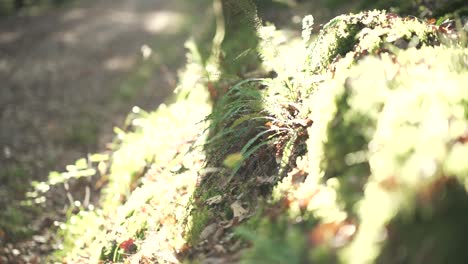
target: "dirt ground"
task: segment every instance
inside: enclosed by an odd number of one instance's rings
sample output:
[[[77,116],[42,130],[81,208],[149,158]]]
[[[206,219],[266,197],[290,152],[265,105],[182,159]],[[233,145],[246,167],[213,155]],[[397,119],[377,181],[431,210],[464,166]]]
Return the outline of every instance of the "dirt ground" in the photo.
[[[93,1],[83,0],[62,8],[47,11],[37,16],[16,16],[0,18],[0,209],[11,205],[11,201],[21,199],[31,180],[44,180],[50,170],[63,170],[64,166],[89,153],[106,150],[106,144],[112,141],[114,126],[122,127],[126,116],[135,105],[149,111],[156,108],[169,95],[175,86],[177,69],[185,63],[184,43],[193,30],[193,24],[188,21],[193,15],[183,1],[145,0],[105,0]],[[0,229],[0,245],[5,233]]]
[[[161,73],[174,75],[174,66],[181,65],[184,61],[178,61],[171,65],[161,65],[144,84],[145,87],[136,87],[135,95],[119,97],[120,85],[124,78],[142,61],[141,47],[167,37],[179,34],[173,43],[180,46],[181,57],[183,60],[183,43],[186,37],[172,20],[183,19],[181,11],[171,9],[171,1],[133,0],[102,0],[98,1],[85,1],[68,8],[50,11],[37,17],[12,17],[0,20],[0,145],[2,152],[2,164],[14,161],[31,165],[27,172],[36,175],[45,173],[51,169],[57,169],[86,153],[102,149],[111,138],[113,125],[121,125],[122,121],[133,105],[138,105],[149,110],[160,104],[170,92],[171,84]]]

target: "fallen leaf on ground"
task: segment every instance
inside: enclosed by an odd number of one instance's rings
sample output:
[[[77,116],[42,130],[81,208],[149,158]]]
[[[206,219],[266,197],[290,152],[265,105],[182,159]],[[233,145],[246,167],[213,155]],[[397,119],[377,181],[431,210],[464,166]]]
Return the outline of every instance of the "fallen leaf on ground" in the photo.
[[[262,185],[271,185],[275,183],[276,176],[273,176],[269,177],[257,177],[256,180],[257,184]]]
[[[211,205],[215,205],[221,203],[223,197],[221,196],[223,195],[218,195],[214,196],[206,200],[206,204]]]
[[[309,234],[309,241],[314,245],[318,245],[324,243],[328,243],[335,247],[340,247],[344,245],[350,241],[356,232],[357,228],[352,222],[348,221],[335,221],[332,222],[320,224],[313,229]]]
[[[202,240],[206,239],[214,233],[217,229],[217,224],[215,223],[213,223],[204,228],[200,235],[200,240]]]
[[[176,219],[172,216],[168,216],[159,222],[161,223],[159,224],[166,225],[172,225],[176,224]]]
[[[119,246],[122,250],[123,248],[125,252],[127,252],[131,251],[134,247],[135,246],[134,244],[134,240],[130,238],[130,239],[127,240],[121,243]]]
[[[233,218],[236,218],[236,216],[239,220],[240,221],[246,218],[248,212],[249,211],[242,207],[242,206],[239,201],[237,201],[232,204],[231,204],[230,208],[232,209],[233,213]]]
[[[224,233],[224,227],[222,226],[220,226],[216,231],[213,236],[213,240],[215,241],[219,241]]]
[[[221,245],[218,244],[214,246],[215,251],[218,253],[226,253],[226,249]]]

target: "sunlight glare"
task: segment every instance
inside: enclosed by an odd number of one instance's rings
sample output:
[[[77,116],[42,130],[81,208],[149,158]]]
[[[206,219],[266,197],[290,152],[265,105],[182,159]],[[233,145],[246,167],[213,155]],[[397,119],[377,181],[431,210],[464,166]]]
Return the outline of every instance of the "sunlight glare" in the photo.
[[[176,33],[180,31],[184,19],[182,15],[179,13],[171,11],[159,11],[157,12],[153,12],[147,15],[146,16],[143,21],[143,27],[147,32],[155,34],[156,33]]]
[[[110,58],[104,62],[104,66],[107,70],[112,71],[122,71],[131,69],[131,68],[134,64],[134,60],[132,56],[115,56]]]

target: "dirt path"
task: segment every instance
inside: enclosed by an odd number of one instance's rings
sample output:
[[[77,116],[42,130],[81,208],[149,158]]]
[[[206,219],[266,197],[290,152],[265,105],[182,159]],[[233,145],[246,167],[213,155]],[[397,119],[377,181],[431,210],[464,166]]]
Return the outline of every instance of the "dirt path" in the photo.
[[[147,110],[152,110],[166,98],[174,87],[177,68],[185,62],[184,42],[194,28],[188,20],[192,11],[182,1],[144,0],[101,0],[97,1],[81,1],[69,7],[49,11],[36,17],[12,17],[0,18],[0,208],[8,206],[12,200],[20,199],[30,181],[44,179],[50,170],[63,170],[63,166],[88,153],[103,150],[113,136],[113,125],[122,126],[125,117],[135,104]],[[0,229],[0,246],[5,232]],[[148,59],[141,54],[143,46]]]
[[[59,169],[84,153],[101,149],[112,137],[112,125],[121,125],[123,119],[134,104],[151,109],[158,105],[170,92],[172,83],[168,83],[167,74],[174,76],[174,69],[183,62],[183,42],[186,38],[186,33],[183,29],[183,12],[168,1],[140,0],[102,0],[89,1],[64,9],[51,11],[38,17],[13,17],[0,22],[0,144],[2,168],[5,164],[28,165],[24,168],[26,174],[42,175],[51,169]],[[123,89],[122,84],[142,64],[141,47],[146,44],[166,42],[171,38],[175,47],[159,47],[164,55],[168,48],[182,60],[158,65],[138,85],[143,86]],[[152,58],[158,57],[157,52]]]

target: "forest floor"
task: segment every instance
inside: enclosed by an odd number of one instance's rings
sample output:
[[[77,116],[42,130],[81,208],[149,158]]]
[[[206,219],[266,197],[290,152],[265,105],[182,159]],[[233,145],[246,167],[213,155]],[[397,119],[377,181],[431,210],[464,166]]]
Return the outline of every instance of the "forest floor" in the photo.
[[[3,18],[0,25],[0,132],[0,263],[337,263],[390,263],[399,262],[467,263],[462,248],[466,226],[468,169],[462,157],[468,156],[466,75],[467,63],[465,21],[435,16],[428,20],[408,17],[376,10],[330,18],[354,9],[352,3],[342,9],[317,7],[306,1],[274,1],[255,7],[250,0],[197,0],[104,0],[86,1],[34,15]],[[259,27],[261,19],[277,26]]]
[[[177,84],[177,70],[186,63],[184,43],[191,36],[208,35],[212,17],[205,8],[210,1],[200,1],[196,7],[186,1],[140,0],[102,0],[98,1],[80,1],[58,9],[50,10],[34,16],[17,16],[2,18],[0,22],[0,179],[0,208],[9,208],[4,212],[0,212],[0,263],[41,263],[44,257],[56,249],[53,244],[56,228],[53,224],[58,215],[65,217],[68,207],[52,206],[42,207],[40,216],[30,223],[28,219],[15,222],[15,219],[23,218],[21,210],[16,209],[33,181],[44,181],[50,171],[63,171],[65,166],[90,153],[102,152],[111,149],[115,134],[113,127],[125,127],[125,120],[134,105],[151,111],[168,98]],[[264,14],[265,19],[285,28],[292,27],[297,34],[300,29],[300,19],[312,9],[298,9],[293,12],[273,10]],[[317,12],[316,20],[323,22],[341,11]],[[9,221],[19,226],[27,226],[29,230],[12,231],[3,223]],[[54,190],[56,197],[65,197],[63,188]],[[97,192],[91,194],[91,204],[99,198]],[[76,194],[77,201],[83,198]]]
[[[186,32],[180,33],[183,13],[175,8],[171,1],[128,0],[85,2],[66,9],[53,10],[36,17],[10,17],[0,22],[0,77],[2,81],[1,98],[1,139],[3,161],[10,162],[14,160],[22,164],[32,164],[27,172],[36,175],[43,175],[51,169],[59,169],[86,153],[102,149],[113,137],[112,126],[121,124],[133,105],[137,105],[143,108],[153,108],[164,100],[174,86],[175,71],[182,62],[185,54],[183,44],[187,36]],[[122,87],[126,77],[141,64],[141,47],[155,42],[155,37],[157,44],[171,42],[173,46],[159,47],[160,57],[169,50],[182,60],[165,61],[149,75],[146,84],[129,91]]]
[[[203,12],[194,12],[181,1],[127,0],[103,0],[99,1],[80,1],[65,7],[46,11],[37,16],[13,16],[0,19],[0,182],[0,208],[6,208],[22,198],[32,180],[44,180],[50,170],[63,170],[64,166],[89,153],[106,150],[107,145],[114,137],[113,126],[124,126],[125,117],[135,105],[148,110],[156,108],[175,89],[177,69],[185,62],[184,43],[194,30],[188,19]],[[19,249],[19,254],[29,255],[41,250],[34,242],[29,248]],[[9,230],[0,229],[0,245],[7,241]],[[16,248],[15,244],[7,247]]]

